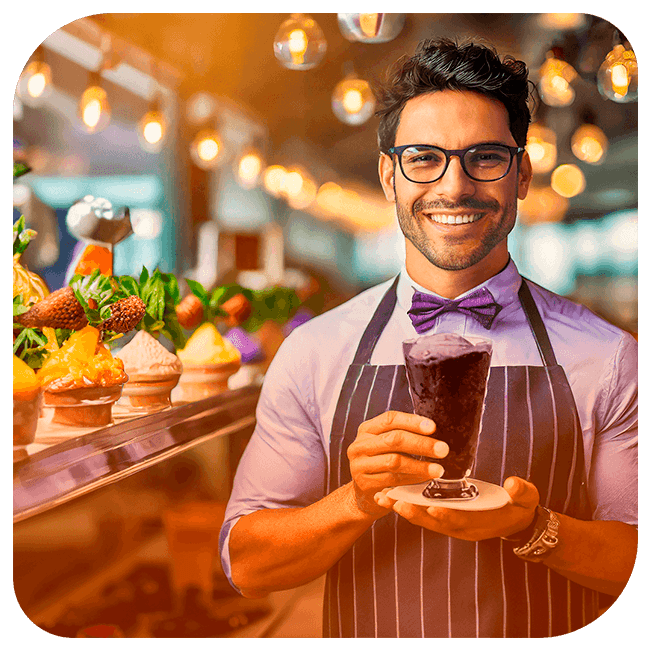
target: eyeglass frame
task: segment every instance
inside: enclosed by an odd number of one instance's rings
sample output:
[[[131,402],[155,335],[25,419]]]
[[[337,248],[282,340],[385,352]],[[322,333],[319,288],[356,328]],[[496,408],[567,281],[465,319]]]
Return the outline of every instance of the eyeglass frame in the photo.
[[[426,184],[436,182],[442,178],[449,167],[451,156],[458,156],[462,168],[467,177],[476,182],[494,182],[503,179],[510,172],[514,158],[525,151],[525,147],[510,146],[499,142],[496,143],[481,143],[472,145],[464,149],[448,150],[435,145],[425,144],[408,144],[389,148],[387,153],[397,156],[402,175],[410,182],[421,184]],[[510,159],[508,167],[504,174],[497,178],[488,180],[474,178],[467,170],[465,166],[464,155],[471,150],[482,146],[497,146],[502,147],[508,150],[510,154]],[[437,178],[429,181],[415,181],[409,178],[404,171],[402,163],[402,153],[410,147],[424,147],[437,150],[444,153],[446,161],[443,171]]]

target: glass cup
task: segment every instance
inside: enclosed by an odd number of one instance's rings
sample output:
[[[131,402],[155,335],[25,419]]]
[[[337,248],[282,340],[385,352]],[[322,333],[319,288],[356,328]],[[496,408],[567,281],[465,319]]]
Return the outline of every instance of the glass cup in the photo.
[[[442,477],[431,481],[422,493],[425,497],[433,499],[472,499],[479,495],[477,487],[467,481],[475,461],[492,351],[491,341],[475,338],[466,338],[451,334],[433,334],[403,341],[403,350],[409,387],[415,413],[433,420],[436,425],[435,438],[446,442],[450,448],[447,456],[441,459],[425,458],[442,466],[444,470]]]
[[[224,520],[226,504],[209,501],[195,501],[182,504],[164,511],[163,518],[169,552],[171,580],[174,593],[179,604],[183,601],[186,592],[193,587],[199,588],[205,603],[211,603],[214,589],[214,569],[215,559],[218,555],[219,532]]]

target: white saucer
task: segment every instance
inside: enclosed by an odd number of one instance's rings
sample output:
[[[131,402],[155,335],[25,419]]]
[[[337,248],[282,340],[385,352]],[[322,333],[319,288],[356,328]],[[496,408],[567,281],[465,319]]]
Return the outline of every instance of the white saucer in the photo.
[[[471,500],[459,499],[434,499],[425,497],[422,493],[429,482],[397,487],[386,493],[389,498],[427,507],[432,506],[469,511],[482,511],[498,509],[507,504],[510,500],[508,492],[500,486],[472,478],[467,481],[476,486],[479,492],[478,496]]]

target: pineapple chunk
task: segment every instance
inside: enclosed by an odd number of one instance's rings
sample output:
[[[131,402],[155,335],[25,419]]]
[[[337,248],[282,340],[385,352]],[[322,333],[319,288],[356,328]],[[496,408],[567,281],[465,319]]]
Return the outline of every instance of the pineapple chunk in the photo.
[[[38,392],[40,385],[39,379],[35,372],[26,362],[14,355],[13,358],[13,393],[14,399],[25,400],[32,399]]]
[[[43,327],[42,330],[47,339],[47,343],[45,346],[46,350],[51,353],[59,350],[59,346],[57,340],[54,328],[50,327]]]
[[[43,365],[42,371],[51,366],[57,366],[72,361],[78,362],[84,364],[88,364],[93,358],[99,337],[99,330],[91,325],[87,326],[71,335],[69,339],[63,344],[59,350],[54,351]]]
[[[211,365],[239,361],[241,356],[238,350],[227,340],[222,337],[215,326],[211,323],[204,323],[190,337],[185,348],[177,351],[177,355],[185,365]]]
[[[98,346],[99,330],[91,326],[86,327],[72,334],[58,350],[53,351],[43,365],[38,374],[43,385],[58,389],[69,388],[78,388],[90,386],[107,386],[125,382],[127,378],[121,360],[113,357],[108,349],[103,345]]]

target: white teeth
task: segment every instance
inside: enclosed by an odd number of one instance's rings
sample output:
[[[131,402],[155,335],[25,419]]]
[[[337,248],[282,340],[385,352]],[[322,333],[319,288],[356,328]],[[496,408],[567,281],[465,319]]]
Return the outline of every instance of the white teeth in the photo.
[[[434,215],[429,215],[432,220],[437,223],[448,224],[461,224],[470,223],[476,221],[481,218],[482,214],[462,215],[443,215],[436,214]]]

